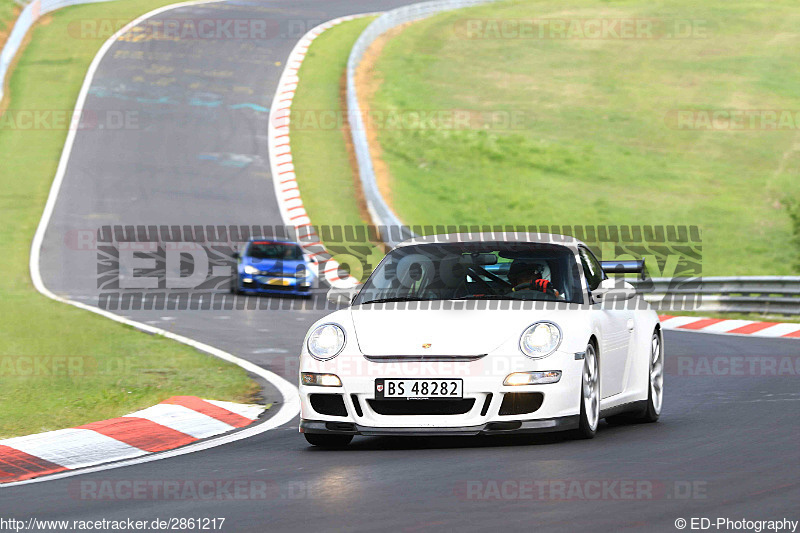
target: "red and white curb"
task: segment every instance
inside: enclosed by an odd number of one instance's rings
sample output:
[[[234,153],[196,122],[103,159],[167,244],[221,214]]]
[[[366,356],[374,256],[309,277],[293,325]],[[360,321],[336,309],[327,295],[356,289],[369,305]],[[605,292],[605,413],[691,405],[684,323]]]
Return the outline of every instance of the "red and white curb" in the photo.
[[[781,338],[800,338],[800,323],[761,322],[757,321],[678,316],[660,315],[659,317],[663,330],[695,331],[707,333],[743,335],[758,337]]]
[[[296,177],[291,151],[290,140],[291,105],[300,80],[299,71],[310,46],[314,40],[325,31],[341,23],[372,15],[374,13],[367,13],[336,18],[313,28],[300,39],[289,55],[270,109],[268,132],[269,157],[273,184],[281,215],[285,224],[296,229],[298,241],[318,265],[319,277],[325,279],[331,286],[342,287],[351,287],[357,285],[359,281],[348,275],[337,261],[331,257],[313,226],[303,203]]]
[[[192,396],[176,396],[149,408],[120,417],[76,427],[20,437],[0,440],[0,484],[22,481],[45,475],[59,473],[142,456],[147,454],[175,449],[214,436],[247,426],[254,422],[266,408],[262,406],[200,399]]]

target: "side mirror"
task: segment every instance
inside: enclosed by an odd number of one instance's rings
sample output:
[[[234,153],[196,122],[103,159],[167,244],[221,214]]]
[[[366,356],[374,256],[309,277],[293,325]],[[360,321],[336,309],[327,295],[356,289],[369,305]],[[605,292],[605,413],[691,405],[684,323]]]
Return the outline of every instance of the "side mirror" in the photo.
[[[238,259],[240,256],[239,252],[238,251],[234,251],[236,252],[233,252],[232,256],[234,259]]]
[[[623,280],[609,279],[611,278],[602,281],[598,287],[592,291],[592,295],[596,301],[600,302],[628,300],[632,298],[636,295],[636,290],[633,285]]]
[[[345,288],[338,288],[334,287],[329,290],[327,294],[327,301],[336,305],[351,305],[354,298],[359,291],[359,289],[355,287]]]

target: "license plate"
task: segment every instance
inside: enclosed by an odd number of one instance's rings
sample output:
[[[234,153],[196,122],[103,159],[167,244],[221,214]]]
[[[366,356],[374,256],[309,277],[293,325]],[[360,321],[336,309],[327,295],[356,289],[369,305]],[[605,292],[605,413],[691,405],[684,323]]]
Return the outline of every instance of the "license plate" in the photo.
[[[375,399],[463,399],[463,379],[392,379],[383,378],[375,380]]]
[[[290,280],[282,278],[270,278],[266,279],[266,284],[276,286],[289,286],[290,284]]]

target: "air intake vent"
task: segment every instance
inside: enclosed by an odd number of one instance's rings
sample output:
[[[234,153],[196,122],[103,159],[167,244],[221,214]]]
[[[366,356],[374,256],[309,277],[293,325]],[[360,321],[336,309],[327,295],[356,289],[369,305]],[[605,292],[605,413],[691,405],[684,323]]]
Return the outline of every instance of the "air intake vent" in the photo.
[[[374,400],[368,399],[367,402],[372,409],[377,413],[381,415],[457,415],[464,414],[470,411],[475,403],[474,398],[459,400]]]
[[[543,400],[543,393],[534,392],[532,393],[508,393],[504,394],[502,403],[500,408],[499,415],[517,415],[533,413],[541,407]]]
[[[339,416],[343,417],[347,416],[347,412],[344,401],[342,396],[338,394],[310,394],[310,402],[313,409],[320,414],[332,416]]]

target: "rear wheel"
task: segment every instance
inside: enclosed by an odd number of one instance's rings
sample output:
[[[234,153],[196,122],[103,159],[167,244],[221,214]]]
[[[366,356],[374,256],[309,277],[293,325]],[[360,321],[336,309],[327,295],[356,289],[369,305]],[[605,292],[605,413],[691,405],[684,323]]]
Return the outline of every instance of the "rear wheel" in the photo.
[[[649,390],[648,395],[647,406],[640,420],[647,422],[654,422],[658,420],[661,411],[663,400],[663,380],[664,358],[663,348],[660,336],[658,332],[654,332],[651,341],[650,366],[649,377]]]
[[[308,443],[315,446],[332,449],[343,448],[347,446],[352,441],[353,437],[352,435],[331,434],[317,433],[303,433]]]
[[[593,343],[587,345],[585,353],[581,387],[581,403],[579,427],[575,432],[576,437],[586,439],[594,438],[599,421],[600,402],[599,373],[599,366],[596,349]]]

